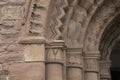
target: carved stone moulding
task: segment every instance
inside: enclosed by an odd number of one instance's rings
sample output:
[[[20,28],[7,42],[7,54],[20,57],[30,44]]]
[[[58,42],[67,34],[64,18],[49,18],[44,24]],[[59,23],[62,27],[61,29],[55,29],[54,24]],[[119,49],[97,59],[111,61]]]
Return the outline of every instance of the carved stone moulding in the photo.
[[[99,59],[100,57],[100,52],[98,51],[87,51],[83,52],[85,53],[85,58],[95,58]]]
[[[67,53],[77,53],[82,54],[82,48],[67,48]]]
[[[50,44],[46,44],[46,48],[62,48],[62,46],[65,50],[66,49],[64,43],[64,41],[62,40],[53,40]]]
[[[52,39],[58,40],[62,35],[62,33],[60,29],[61,29],[63,25],[62,18],[64,18],[64,17],[66,13],[65,14],[65,9],[68,5],[68,1],[66,0],[51,0],[51,4],[50,7],[51,5],[50,10],[51,10],[49,16],[48,14],[49,17],[47,25],[49,27],[46,28],[46,32],[47,31],[45,36],[47,37],[45,38]]]
[[[21,37],[18,42],[22,44],[40,44],[45,43],[45,38],[43,37],[30,37],[24,38],[26,37]]]

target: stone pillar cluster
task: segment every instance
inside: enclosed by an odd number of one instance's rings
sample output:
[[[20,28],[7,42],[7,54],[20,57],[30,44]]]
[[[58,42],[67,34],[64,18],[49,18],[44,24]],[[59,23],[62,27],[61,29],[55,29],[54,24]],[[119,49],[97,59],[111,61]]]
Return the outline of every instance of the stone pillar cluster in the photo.
[[[99,80],[100,76],[99,78],[99,59],[100,57],[99,52],[89,52],[85,54],[85,80]]]
[[[98,50],[100,46],[106,49],[107,49],[106,42],[106,38],[104,39],[105,34],[100,34],[105,32],[103,31],[109,31],[109,29],[106,30],[106,26],[115,19],[118,22],[115,17],[120,13],[115,10],[119,8],[118,4],[113,5],[111,0],[107,2],[102,0],[0,0],[0,38],[1,36],[0,43],[0,67],[3,66],[0,70],[0,80],[110,80],[111,78],[110,74],[110,70],[111,62],[106,60],[100,61],[100,54]],[[98,8],[100,12],[96,12]],[[117,0],[112,0],[116,2],[117,4]],[[105,10],[109,10],[108,11],[104,13]],[[112,49],[111,45],[108,46]],[[112,17],[111,14],[115,14]],[[117,42],[117,39],[113,40]],[[84,53],[83,50],[87,50]],[[100,27],[103,26],[103,29]],[[107,7],[105,4],[107,3]],[[106,36],[109,37],[109,35]],[[103,35],[103,39],[102,38]]]
[[[40,39],[34,39],[30,40],[30,39],[27,41],[25,40],[21,42],[24,45],[26,45],[25,52],[25,59],[26,63],[23,65],[26,65],[26,68],[32,66],[32,70],[30,74],[32,74],[32,72],[38,72],[36,73],[40,75],[34,75],[33,74],[32,79],[37,80],[109,80],[111,79],[110,74],[110,61],[100,61],[100,55],[99,51],[84,52],[83,54],[82,48],[69,48],[65,47],[64,41],[62,40],[55,40],[51,43],[50,44],[46,44],[44,39],[42,38]],[[27,76],[28,79],[32,78],[30,77],[32,76]],[[34,77],[36,76],[37,78]],[[37,69],[36,67],[37,65]]]
[[[101,69],[100,74],[101,80],[111,80],[110,69],[111,65],[111,61],[105,60],[104,61],[100,61],[100,71]]]

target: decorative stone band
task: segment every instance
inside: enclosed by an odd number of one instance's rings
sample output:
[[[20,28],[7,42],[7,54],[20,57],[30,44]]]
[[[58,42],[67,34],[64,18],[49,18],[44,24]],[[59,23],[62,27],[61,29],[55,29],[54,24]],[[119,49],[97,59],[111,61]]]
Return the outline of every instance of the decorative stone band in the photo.
[[[111,61],[106,61],[108,60],[104,61],[106,60],[102,61],[100,61],[100,75],[102,79],[110,79],[111,78],[110,73]]]
[[[99,52],[87,52],[89,53],[85,53],[85,71],[90,72],[99,72],[99,62],[100,56]]]
[[[25,38],[20,38],[19,41],[19,43],[24,44],[44,44],[46,42],[44,37],[26,37],[28,38],[23,37]]]
[[[46,53],[46,63],[51,63],[64,64],[65,60],[65,50],[64,41],[62,40],[54,40],[53,43],[49,44],[46,45],[46,51],[45,49]]]
[[[76,68],[82,68],[83,66],[83,58],[82,49],[80,48],[70,48],[68,49],[67,50],[67,67]]]

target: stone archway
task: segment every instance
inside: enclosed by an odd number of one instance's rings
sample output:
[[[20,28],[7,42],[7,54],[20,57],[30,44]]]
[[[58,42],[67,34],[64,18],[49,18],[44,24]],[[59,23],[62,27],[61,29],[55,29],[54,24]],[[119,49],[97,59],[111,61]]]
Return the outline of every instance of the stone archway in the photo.
[[[100,73],[100,76],[101,80],[110,80],[111,78],[110,73],[110,69],[111,63],[109,58],[110,56],[111,51],[114,46],[119,40],[119,39],[118,35],[120,30],[118,30],[118,26],[116,29],[117,24],[118,24],[116,20],[120,21],[119,20],[118,18],[119,16],[119,12],[115,9],[117,9],[118,5],[113,3],[115,2],[116,3],[118,3],[117,0],[115,0],[113,1],[112,0],[108,1],[104,1],[103,3],[95,13],[94,15],[90,21],[87,27],[87,28],[84,40],[84,45],[83,50],[85,54],[85,66],[86,66],[88,67],[85,67],[85,75],[86,80],[92,79],[91,75],[94,75],[94,80],[99,78],[97,77]],[[90,59],[90,57],[92,61],[93,59],[94,65],[97,65],[95,68],[95,66],[91,66],[89,70],[87,69],[89,68],[88,65],[91,65],[89,64]],[[100,71],[99,70],[99,65],[99,64],[98,64],[97,63],[97,58],[98,60],[100,55]],[[110,31],[106,30],[109,29]],[[100,50],[100,54],[99,52]],[[115,31],[112,31],[113,30]],[[98,62],[99,63],[99,60]]]
[[[120,40],[120,24],[119,24],[120,22],[119,17],[120,19],[120,15],[119,15],[114,18],[109,26],[107,26],[102,35],[102,36],[99,49],[101,54],[100,63],[100,72],[101,80],[111,80],[112,77],[112,80],[116,80],[118,79],[116,78],[117,79],[114,78],[114,74],[117,74],[117,76],[119,72],[112,72],[112,71],[115,71],[112,69],[117,69],[114,67],[118,67],[119,69],[119,65],[115,65],[117,64],[116,60],[120,58],[118,57],[120,57],[118,53],[120,48],[119,44]],[[111,72],[113,73],[112,74],[112,75],[109,73]]]

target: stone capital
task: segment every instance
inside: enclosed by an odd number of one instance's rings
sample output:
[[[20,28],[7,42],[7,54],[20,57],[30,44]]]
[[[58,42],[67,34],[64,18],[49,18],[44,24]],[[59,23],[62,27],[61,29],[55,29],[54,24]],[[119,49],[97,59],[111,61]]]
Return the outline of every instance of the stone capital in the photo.
[[[85,55],[85,71],[94,72],[99,72],[99,62],[100,56],[99,51],[92,51],[90,52],[86,52]]]
[[[110,79],[111,78],[110,73],[110,71],[111,61],[106,61],[108,60],[104,61],[106,60],[102,61],[100,61],[100,75],[102,79]]]
[[[100,61],[100,67],[103,68],[108,68],[106,69],[110,68],[111,64],[111,61]]]
[[[60,64],[64,64],[65,60],[65,48],[66,50],[64,43],[64,41],[62,40],[54,40],[52,43],[48,44],[47,43],[45,49],[46,47],[46,63],[53,63]]]
[[[82,48],[68,48],[67,51],[66,55],[67,53],[67,67],[74,68],[82,68],[83,66],[83,55]]]

